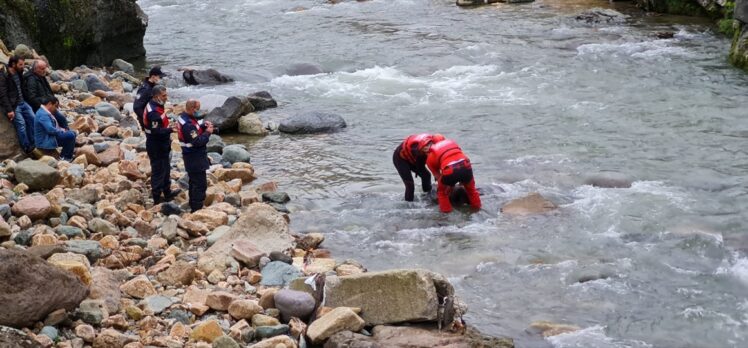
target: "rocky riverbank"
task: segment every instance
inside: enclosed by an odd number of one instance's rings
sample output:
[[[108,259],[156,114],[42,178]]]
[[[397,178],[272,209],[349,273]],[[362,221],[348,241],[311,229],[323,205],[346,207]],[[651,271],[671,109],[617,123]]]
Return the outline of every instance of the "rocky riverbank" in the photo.
[[[49,78],[73,129],[78,132],[76,158],[70,163],[48,157],[31,159],[16,155],[15,140],[2,142],[2,154],[11,157],[0,164],[0,280],[0,346],[77,348],[198,347],[513,347],[512,340],[485,337],[464,326],[461,316],[466,310],[445,277],[425,270],[396,270],[372,273],[354,260],[337,260],[323,247],[324,233],[295,234],[289,228],[289,217],[284,205],[290,198],[269,178],[258,178],[244,147],[224,144],[219,136],[213,136],[209,145],[211,161],[206,209],[187,214],[185,192],[168,204],[152,205],[148,186],[150,169],[144,142],[129,105],[139,80],[126,72],[132,67],[120,60],[117,69],[104,70],[85,68],[52,71]],[[267,92],[228,98],[213,116],[242,128],[241,113],[278,105]],[[171,174],[176,186],[187,187],[184,166],[175,140]],[[3,134],[14,134],[8,120],[0,119]],[[177,114],[183,104],[174,104],[170,111]]]

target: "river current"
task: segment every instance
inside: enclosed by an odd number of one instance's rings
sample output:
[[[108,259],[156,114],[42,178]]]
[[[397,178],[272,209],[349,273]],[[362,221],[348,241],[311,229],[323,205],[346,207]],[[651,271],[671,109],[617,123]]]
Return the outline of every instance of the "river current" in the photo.
[[[323,231],[335,257],[358,259],[371,270],[418,266],[447,275],[471,310],[465,319],[486,333],[516,338],[517,347],[748,347],[748,205],[747,185],[748,76],[726,64],[729,41],[717,34],[707,21],[683,17],[646,15],[628,4],[613,5],[601,0],[545,0],[532,3],[460,9],[450,0],[379,0],[330,4],[323,1],[207,0],[139,0],[151,20],[145,37],[149,64],[160,64],[173,71],[182,66],[211,67],[236,78],[236,83],[215,87],[180,87],[171,92],[178,98],[211,94],[232,95],[267,89],[280,103],[280,107],[260,114],[263,119],[277,121],[287,115],[313,110],[338,113],[348,121],[348,128],[335,134],[300,136],[272,135],[262,138],[228,136],[229,141],[247,144],[261,177],[274,179],[291,194],[292,228],[297,232]],[[402,201],[403,187],[391,162],[393,148],[407,135],[426,131],[442,133],[458,142],[472,160],[485,208],[478,214],[459,212],[444,217],[422,196],[412,203]],[[509,218],[498,213],[502,203],[538,191],[561,207],[550,215]],[[574,21],[573,16],[586,8],[611,6],[629,16],[624,23],[589,26]],[[608,171],[634,179],[631,188],[598,188],[583,184],[586,176]],[[527,328],[536,319],[580,326],[580,331],[544,339]],[[285,69],[298,62],[321,65],[326,74],[286,76]],[[672,39],[657,39],[656,32],[675,32]]]

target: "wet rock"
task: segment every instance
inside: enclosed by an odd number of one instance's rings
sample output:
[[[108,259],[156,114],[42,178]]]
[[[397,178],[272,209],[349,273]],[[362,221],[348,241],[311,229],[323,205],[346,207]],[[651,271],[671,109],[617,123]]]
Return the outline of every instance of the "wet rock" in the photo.
[[[125,294],[131,297],[140,299],[157,294],[155,289],[151,283],[146,276],[142,275],[127,282],[120,287],[120,290]]]
[[[262,195],[263,202],[272,202],[281,204],[285,204],[291,200],[289,195],[285,192],[263,192]]]
[[[0,347],[17,348],[42,348],[42,346],[32,338],[24,332],[10,327],[4,326],[0,326]]]
[[[229,305],[228,310],[229,314],[234,318],[238,320],[246,319],[247,320],[251,320],[254,315],[262,313],[263,309],[257,302],[250,300],[235,300]]]
[[[135,74],[134,66],[130,63],[124,60],[120,59],[115,59],[112,63],[112,67],[116,69],[131,75]]]
[[[16,180],[20,183],[26,184],[31,191],[49,190],[58,184],[61,178],[61,177],[58,171],[42,161],[35,161],[30,159],[26,159],[18,163],[15,168],[15,174]]]
[[[185,261],[180,260],[175,263],[166,270],[162,272],[158,275],[158,280],[162,285],[171,286],[175,286],[190,285],[195,277],[195,266]]]
[[[319,344],[338,332],[347,331],[357,332],[363,329],[365,324],[364,320],[361,318],[349,308],[343,307],[339,307],[334,309],[329,313],[314,321],[308,328],[307,334],[313,343]]]
[[[594,8],[583,12],[575,16],[576,21],[590,25],[605,24],[620,24],[625,23],[627,17],[621,13],[611,9]]]
[[[253,113],[241,117],[238,122],[238,131],[243,134],[256,136],[260,136],[267,135],[268,133],[258,115]]]
[[[270,108],[278,107],[278,103],[272,97],[269,92],[264,91],[260,91],[249,95],[248,97],[250,102],[254,107],[255,111],[259,111],[264,110]]]
[[[293,317],[299,318],[305,320],[311,315],[314,310],[316,305],[316,301],[309,293],[305,292],[286,289],[283,289],[276,293],[274,297],[275,307],[280,310],[283,319],[286,323]]]
[[[89,74],[85,76],[84,80],[86,84],[89,91],[101,91],[108,92],[112,90],[94,74],[93,74]]]
[[[542,196],[538,193],[531,193],[530,195],[517,199],[511,201],[503,206],[500,211],[504,214],[513,215],[523,215],[542,214],[557,209],[556,205]]]
[[[324,73],[324,70],[319,65],[308,63],[297,63],[290,66],[285,70],[285,74],[289,76],[314,75]]]
[[[230,145],[223,148],[222,159],[232,164],[240,162],[246,163],[250,163],[251,158],[249,153],[244,145]]]
[[[232,168],[228,169],[220,168],[215,171],[214,175],[218,180],[226,182],[237,179],[241,180],[242,183],[249,183],[255,180],[256,178],[254,175],[254,169],[250,167],[246,168]]]
[[[262,278],[261,285],[268,286],[285,286],[295,279],[301,276],[301,272],[295,267],[286,263],[277,261],[275,262],[271,262],[262,269]]]
[[[288,224],[281,214],[265,204],[256,203],[249,206],[237,221],[232,225],[231,230],[222,237],[211,247],[202,254],[198,262],[198,268],[206,274],[216,269],[223,270],[226,266],[226,259],[230,254],[234,241],[240,239],[247,239],[252,240],[259,250],[267,253],[277,250],[285,250],[291,248],[293,240],[288,229]]]
[[[229,77],[222,74],[215,69],[197,70],[188,69],[183,71],[183,78],[185,82],[189,85],[213,85],[222,84],[226,83],[233,82],[233,79]]]
[[[368,273],[343,277],[328,277],[325,286],[325,305],[331,307],[349,307],[362,309],[362,317],[368,325],[408,322],[433,321],[437,319],[437,313],[440,298],[453,296],[454,290],[447,280],[438,274],[422,270],[395,270],[391,271]],[[386,297],[379,295],[383,292],[388,293]],[[447,322],[451,322],[453,318],[445,318]]]
[[[103,320],[109,317],[109,313],[106,307],[106,303],[102,300],[84,300],[80,305],[77,311],[77,316],[85,323],[97,326],[100,325]]]
[[[211,122],[222,132],[235,130],[237,128],[239,118],[252,112],[254,109],[248,98],[243,96],[234,96],[228,98],[221,107],[216,108],[209,112],[205,119]],[[218,152],[213,149],[209,147],[208,152]]]
[[[607,188],[630,188],[632,184],[632,180],[625,175],[620,173],[610,172],[606,172],[602,173],[599,173],[588,176],[584,181],[584,184],[589,185],[596,187]]]
[[[280,122],[279,131],[292,134],[308,134],[334,132],[347,127],[345,120],[339,115],[335,114],[312,111],[312,112],[303,113],[285,119]]]
[[[255,336],[261,339],[263,339],[289,334],[289,325],[279,324],[281,325],[269,326],[262,326],[255,328]]]
[[[16,203],[12,208],[13,214],[17,216],[27,216],[33,220],[38,220],[46,218],[52,210],[52,206],[48,199],[44,196],[38,195],[34,195],[25,197]]]

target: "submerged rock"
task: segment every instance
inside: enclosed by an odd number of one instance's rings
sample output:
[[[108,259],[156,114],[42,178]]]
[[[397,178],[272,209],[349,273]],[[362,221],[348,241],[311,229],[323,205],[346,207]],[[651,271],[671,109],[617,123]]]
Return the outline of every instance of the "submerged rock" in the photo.
[[[319,65],[308,63],[297,63],[290,66],[285,70],[285,74],[289,76],[312,75],[321,74],[325,72]]]
[[[531,193],[530,195],[510,201],[501,208],[501,213],[511,215],[528,215],[545,213],[557,209],[556,205],[542,196],[538,193]]]
[[[585,178],[584,183],[595,187],[608,188],[630,188],[632,184],[632,180],[624,174],[612,172],[603,172],[599,173],[593,174]]]
[[[279,131],[292,134],[307,134],[333,132],[340,130],[347,127],[345,120],[340,115],[329,113],[317,112],[313,111],[293,116],[282,120],[279,126]]]
[[[605,24],[621,24],[625,22],[627,17],[623,14],[617,11],[610,9],[594,8],[580,13],[574,17],[576,21],[590,25]]]

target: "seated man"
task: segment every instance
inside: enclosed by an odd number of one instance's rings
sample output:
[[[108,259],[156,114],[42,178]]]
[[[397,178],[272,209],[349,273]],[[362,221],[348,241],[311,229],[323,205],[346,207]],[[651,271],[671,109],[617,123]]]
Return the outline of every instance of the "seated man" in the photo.
[[[58,99],[54,97],[47,97],[41,100],[41,104],[35,115],[34,126],[34,136],[37,149],[41,149],[44,154],[55,156],[58,146],[62,147],[60,158],[65,161],[72,161],[74,155],[75,141],[77,136],[76,132],[69,129],[67,119],[58,111],[59,103]]]
[[[46,76],[48,66],[46,62],[42,60],[37,60],[32,64],[32,68],[25,76],[25,98],[29,105],[30,105],[34,112],[38,111],[44,100],[49,97],[54,97],[54,94],[48,81]]]

